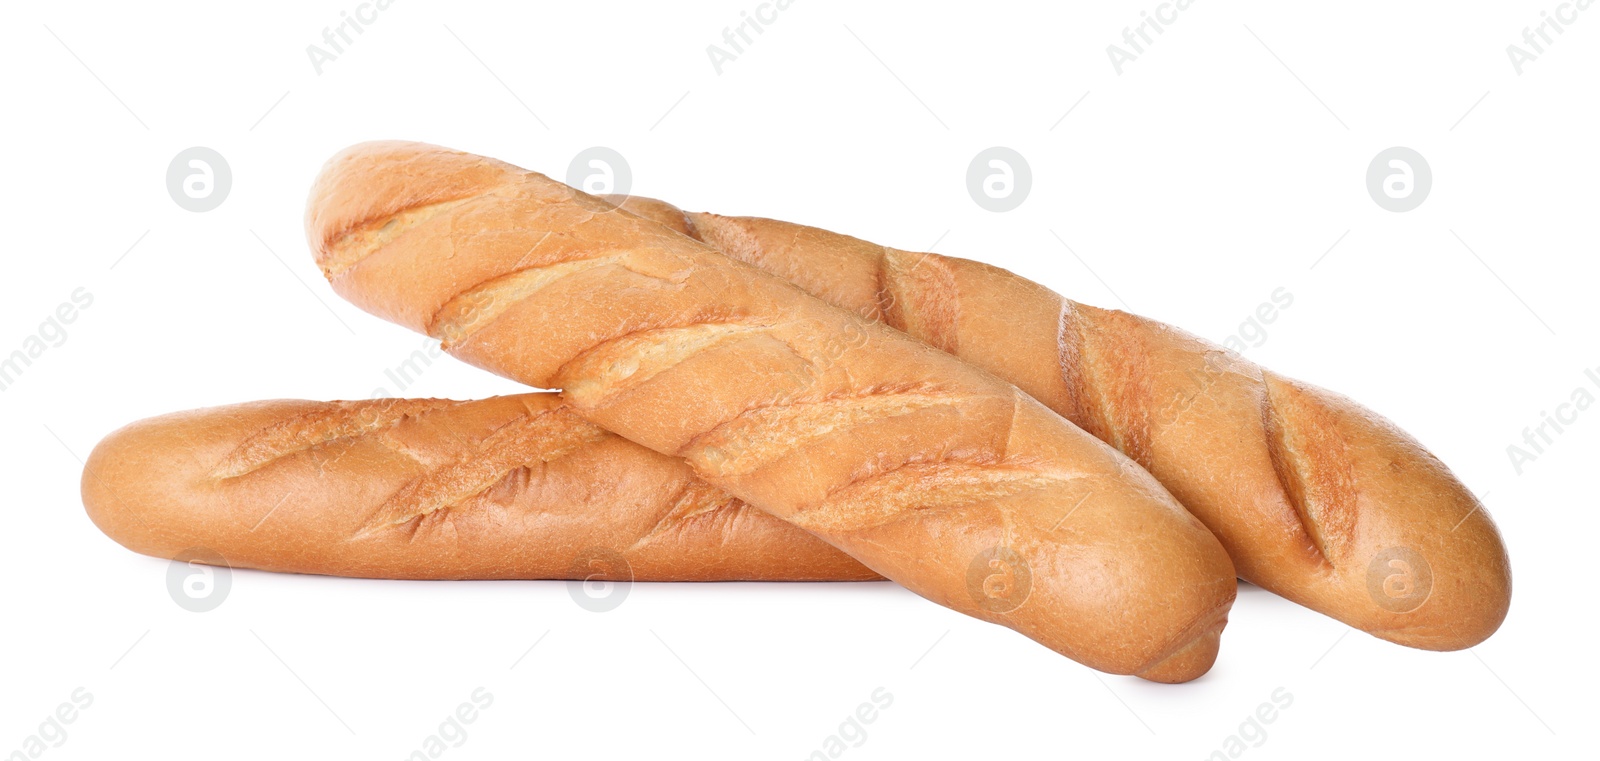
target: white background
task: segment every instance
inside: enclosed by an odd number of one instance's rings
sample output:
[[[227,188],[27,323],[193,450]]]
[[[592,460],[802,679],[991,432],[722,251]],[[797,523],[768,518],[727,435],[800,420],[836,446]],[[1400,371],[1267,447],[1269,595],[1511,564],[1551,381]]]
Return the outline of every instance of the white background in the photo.
[[[12,5],[0,32],[7,174],[0,190],[9,253],[0,282],[0,354],[9,354],[80,286],[94,303],[0,398],[4,499],[0,754],[11,754],[79,686],[95,700],[42,757],[406,758],[479,686],[495,697],[447,759],[568,757],[807,758],[879,686],[895,701],[841,757],[1208,757],[1280,686],[1294,698],[1240,758],[1569,756],[1592,751],[1595,493],[1600,408],[1589,410],[1519,475],[1506,451],[1600,366],[1595,225],[1600,7],[1589,9],[1519,76],[1505,52],[1557,2],[1281,4],[1198,0],[1119,76],[1105,52],[1157,2],[989,4],[951,13],[927,5],[797,1],[718,75],[705,51],[758,2],[449,4],[399,0],[318,75],[305,52],[356,3]],[[775,217],[1001,265],[1090,304],[1130,309],[1223,341],[1279,286],[1295,298],[1248,356],[1271,368],[1351,395],[1415,433],[1483,497],[1507,538],[1517,584],[1509,619],[1473,652],[1429,653],[1387,644],[1246,585],[1212,673],[1190,685],[1164,686],[1097,674],[1009,632],[936,607],[890,585],[635,585],[619,610],[596,615],[577,606],[562,582],[413,583],[234,573],[232,595],[213,613],[187,613],[167,597],[166,561],[131,554],[96,531],[79,505],[80,458],[110,429],[167,411],[266,398],[363,398],[395,386],[384,375],[424,341],[339,301],[310,262],[300,222],[308,186],[323,160],[349,143],[378,138],[420,139],[498,157],[560,177],[577,150],[609,145],[632,164],[635,191],[694,209]],[[1369,160],[1396,144],[1417,149],[1433,167],[1432,195],[1408,214],[1380,210],[1363,186]],[[980,210],[964,188],[968,161],[994,144],[1019,150],[1033,170],[1032,194],[1009,214]],[[172,156],[197,144],[220,151],[234,172],[230,197],[207,214],[180,210],[164,187]],[[517,386],[443,358],[403,394],[465,398],[517,391]]]

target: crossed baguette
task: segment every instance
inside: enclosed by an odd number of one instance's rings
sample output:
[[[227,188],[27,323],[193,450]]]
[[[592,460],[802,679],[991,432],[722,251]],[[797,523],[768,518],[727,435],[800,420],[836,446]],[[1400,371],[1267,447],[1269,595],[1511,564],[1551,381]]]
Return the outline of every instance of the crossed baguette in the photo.
[[[85,498],[102,529],[137,550],[166,556],[178,541],[209,540],[236,563],[275,570],[427,578],[582,578],[586,553],[609,552],[638,579],[864,579],[873,574],[794,526],[804,527],[936,602],[1009,626],[1096,668],[1166,681],[1193,678],[1210,666],[1231,594],[1231,572],[1144,473],[1012,389],[903,337],[821,305],[770,276],[735,265],[695,241],[787,279],[835,305],[892,326],[1006,379],[1147,467],[1223,540],[1244,578],[1393,641],[1439,649],[1469,646],[1489,635],[1504,615],[1510,580],[1494,524],[1447,470],[1399,430],[1345,399],[1277,376],[1162,324],[1076,304],[1007,272],[964,260],[904,252],[789,223],[686,213],[648,198],[618,201],[680,236],[540,176],[497,162],[422,145],[360,145],[331,161],[314,192],[308,225],[320,263],[339,292],[362,307],[439,338],[458,356],[532,385],[564,387],[570,408],[541,393],[474,402],[258,403],[141,422],[102,443],[85,474]],[[1428,596],[1405,611],[1376,596],[1362,558],[1402,546],[1428,565]],[[129,499],[128,452],[177,439],[207,443],[209,468],[170,469]],[[289,484],[297,506],[241,535],[242,515]],[[713,482],[784,519],[780,521],[691,475],[679,456]],[[185,494],[167,515],[152,515],[143,505]],[[577,416],[582,415],[670,456],[627,443]],[[489,409],[496,426],[472,424]]]
[[[788,280],[832,304],[890,325],[1005,379],[1146,468],[1220,539],[1243,579],[1386,640],[1422,649],[1453,650],[1474,646],[1496,631],[1510,604],[1510,563],[1496,526],[1479,501],[1439,460],[1397,426],[1341,395],[1282,377],[1210,342],[1154,320],[1077,303],[1008,271],[970,260],[897,250],[827,231],[769,219],[688,213],[660,200],[618,197],[613,203]]]
[[[725,257],[712,248],[548,178],[490,159],[414,143],[370,143],[332,158],[313,187],[307,225],[312,251],[337,293],[369,312],[436,338],[459,359],[534,387],[559,389],[574,414],[652,450],[684,459],[696,475],[742,500],[815,535],[891,580],[939,604],[1016,630],[1062,654],[1103,671],[1182,681],[1209,669],[1235,591],[1233,567],[1218,541],[1143,469],[1007,383],[903,333],[824,303],[782,279]],[[1029,593],[1013,607],[970,593],[969,568],[993,555],[1029,572]]]

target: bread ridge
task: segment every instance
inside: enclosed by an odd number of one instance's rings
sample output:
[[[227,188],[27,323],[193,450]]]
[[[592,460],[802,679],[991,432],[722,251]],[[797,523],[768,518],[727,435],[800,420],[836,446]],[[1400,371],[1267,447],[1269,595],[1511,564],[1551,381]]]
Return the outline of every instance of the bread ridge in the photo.
[[[592,575],[583,558],[607,558],[610,571],[627,579],[655,581],[810,580],[872,580],[881,578],[829,545],[695,478],[684,463],[628,442],[572,414],[554,393],[534,393],[469,401],[435,399],[316,402],[297,400],[255,402],[172,414],[136,422],[109,435],[94,449],[85,465],[82,496],[90,517],[107,535],[136,552],[171,559],[191,549],[207,549],[232,567],[299,573],[403,579],[581,579]],[[242,456],[253,465],[248,470],[232,467]]]
[[[998,375],[1146,467],[1220,538],[1244,579],[1387,640],[1425,649],[1454,650],[1476,645],[1496,631],[1510,607],[1510,569],[1503,539],[1478,498],[1423,446],[1392,423],[1339,395],[1273,373],[1224,348],[1152,319],[1081,304],[1003,269],[961,258],[899,250],[833,232],[775,220],[685,211],[662,200],[619,196],[607,200],[736,259],[779,275],[834,305],[891,326]],[[1387,578],[1384,561],[1399,548],[1422,557],[1432,584],[1421,606],[1394,605],[1372,575]]]
[[[450,333],[447,351],[475,365],[534,386],[579,390],[566,396],[575,413],[663,454],[682,455],[703,478],[771,514],[802,523],[839,491],[860,488],[909,466],[938,463],[979,471],[997,466],[1072,477],[1042,479],[1038,487],[930,511],[902,508],[895,515],[838,514],[811,525],[818,535],[883,575],[932,600],[989,621],[1007,625],[1076,660],[1112,673],[1135,673],[1162,680],[1188,680],[1208,669],[1233,594],[1233,571],[1216,540],[1143,470],[1004,382],[908,337],[822,303],[782,280],[545,177],[456,151],[396,142],[359,145],[338,156],[323,171],[312,193],[309,238],[319,262],[351,260],[344,252],[400,215],[447,194],[432,186],[434,177],[452,189],[449,194],[473,198],[438,215],[425,216],[330,278],[336,292],[372,313],[440,338]],[[995,551],[1031,569],[1031,585],[1014,608],[971,594],[967,571]],[[914,409],[869,408],[880,394],[923,384],[938,398]],[[475,303],[492,305],[488,318],[470,320],[470,330],[439,318],[466,294]],[[924,477],[914,485],[931,496],[956,482]],[[706,325],[738,323],[749,328],[708,335]],[[479,184],[456,195],[457,178],[473,176]],[[729,471],[717,465],[732,458],[742,463]],[[390,181],[399,166],[409,182]],[[352,224],[319,224],[318,220],[354,220]],[[555,278],[540,270],[567,267]]]

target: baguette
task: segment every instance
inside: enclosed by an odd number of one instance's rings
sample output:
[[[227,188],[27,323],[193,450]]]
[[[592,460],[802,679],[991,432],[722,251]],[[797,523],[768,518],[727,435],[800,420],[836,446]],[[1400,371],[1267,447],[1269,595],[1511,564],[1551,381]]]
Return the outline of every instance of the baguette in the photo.
[[[785,278],[832,304],[890,325],[996,374],[1136,461],[1154,475],[1223,542],[1243,579],[1389,641],[1420,648],[1451,651],[1476,645],[1496,630],[1508,611],[1511,587],[1509,560],[1496,526],[1479,501],[1438,459],[1394,424],[1342,396],[1275,374],[1236,354],[1173,327],[1138,316],[1079,304],[1005,270],[960,258],[897,250],[828,231],[767,219],[686,212],[653,198],[616,198],[623,208],[713,246],[726,255]]]
[[[232,567],[371,578],[432,579],[583,579],[602,574],[614,581],[867,580],[880,578],[832,546],[695,478],[683,461],[642,448],[570,414],[554,393],[535,393],[467,402],[427,399],[340,402],[266,401],[172,414],[136,422],[109,435],[91,452],[82,477],[83,500],[90,517],[104,533],[135,552],[172,559],[191,549],[209,549]]]
[[[937,603],[1012,628],[1092,668],[1164,681],[1190,680],[1210,668],[1235,590],[1233,567],[1217,540],[1141,468],[1007,383],[896,331],[826,304],[777,277],[729,259],[702,244],[538,174],[485,158],[414,143],[371,143],[349,149],[329,162],[313,187],[307,222],[312,250],[335,291],[369,312],[440,339],[446,350],[472,364],[536,387],[561,389],[569,408],[586,419],[660,453],[683,457],[702,479],[838,547],[876,572]]]

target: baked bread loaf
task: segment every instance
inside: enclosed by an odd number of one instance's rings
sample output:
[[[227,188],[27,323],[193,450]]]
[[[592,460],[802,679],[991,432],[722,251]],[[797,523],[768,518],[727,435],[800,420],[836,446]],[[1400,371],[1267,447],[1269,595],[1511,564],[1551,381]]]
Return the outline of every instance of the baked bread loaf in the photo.
[[[1511,584],[1506,548],[1487,511],[1446,466],[1395,425],[1342,396],[1284,377],[1179,329],[1134,315],[1079,304],[1007,271],[965,259],[897,250],[824,230],[768,219],[687,213],[659,200],[614,198],[624,208],[714,247],[726,255],[782,277],[825,301],[899,329],[1007,380],[1144,466],[1223,541],[1243,579],[1387,640],[1418,648],[1449,650],[1473,646],[1495,632],[1508,610]]]
[[[414,143],[371,143],[350,148],[330,161],[313,187],[308,217],[308,234],[318,262],[337,292],[369,312],[440,339],[447,351],[468,362],[533,386],[560,389],[573,412],[655,451],[684,458],[704,480],[827,541],[881,574],[938,603],[1010,627],[1094,669],[1167,681],[1191,680],[1209,668],[1235,591],[1233,567],[1216,539],[1141,468],[1007,383],[901,333],[820,301],[782,279],[724,257],[712,248],[540,175],[482,157]]]
[[[535,393],[466,402],[414,399],[338,402],[266,401],[178,413],[136,422],[109,435],[90,453],[81,484],[88,516],[110,537],[136,552],[172,559],[193,548],[217,553],[230,566],[284,572],[404,579],[588,579],[678,581],[759,580],[866,580],[880,578],[830,545],[695,478],[683,461],[640,447],[570,414],[554,393]]]

